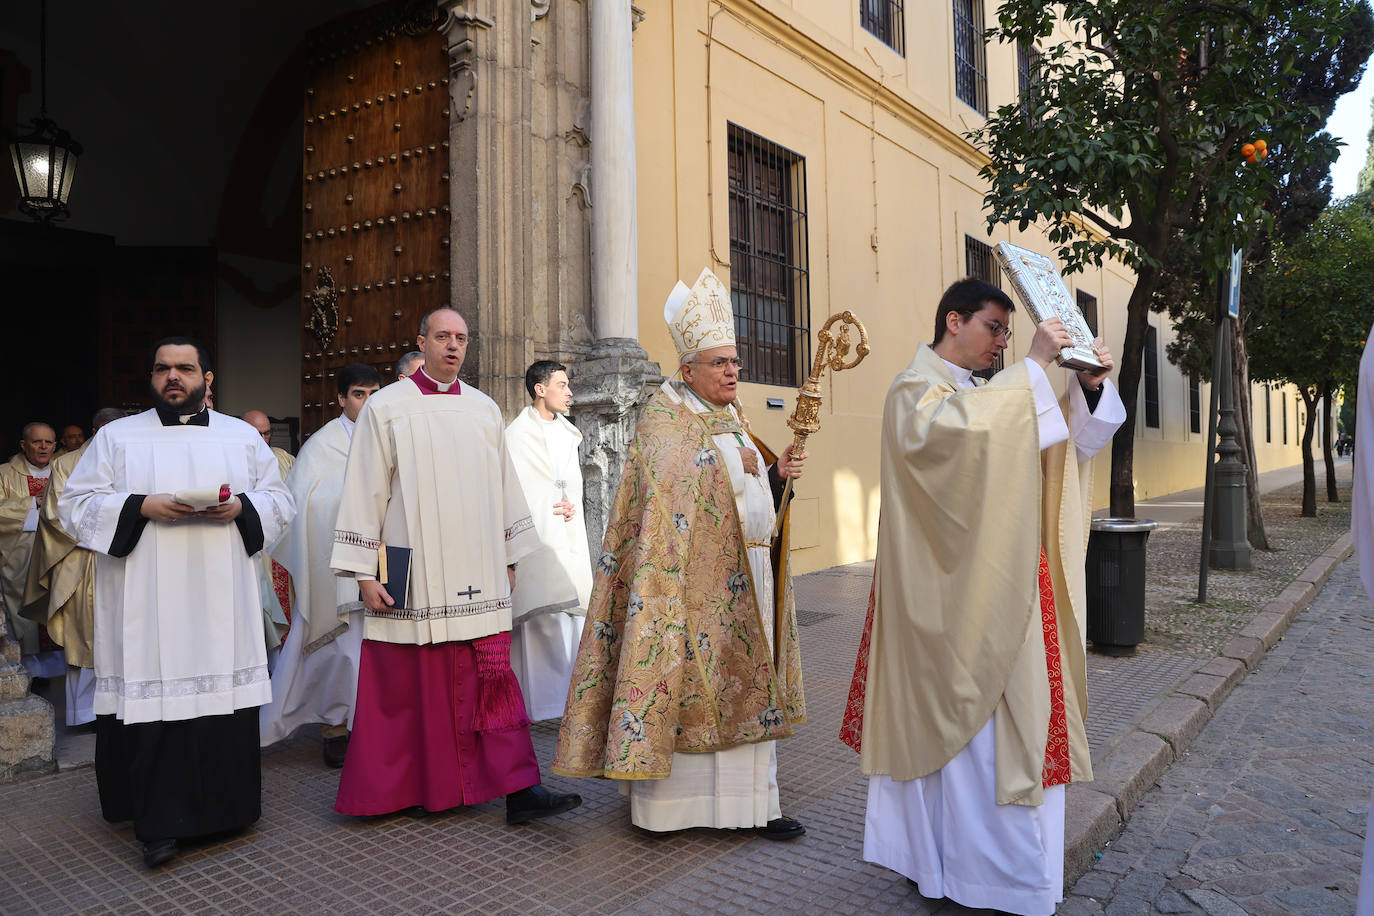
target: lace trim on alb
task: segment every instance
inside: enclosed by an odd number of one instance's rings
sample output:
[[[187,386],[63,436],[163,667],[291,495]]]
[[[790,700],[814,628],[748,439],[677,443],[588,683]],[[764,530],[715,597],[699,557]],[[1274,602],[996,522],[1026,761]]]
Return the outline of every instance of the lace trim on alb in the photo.
[[[378,611],[366,610],[365,614],[369,617],[390,620],[418,622],[428,620],[471,616],[511,608],[511,598],[496,599],[460,605],[441,605],[422,608],[403,608],[389,607]]]
[[[235,689],[269,681],[266,665],[235,670],[232,674],[211,674],[166,680],[126,681],[123,677],[109,676],[97,678],[96,691],[100,693],[113,693],[126,700],[145,700],[188,697],[212,694],[223,694]]]
[[[334,539],[336,543],[375,550],[380,548],[382,541],[372,538],[356,532],[341,530],[335,530]]]
[[[525,531],[534,528],[531,517],[527,516],[517,521],[510,527],[504,530],[504,537],[507,542],[511,540]]]

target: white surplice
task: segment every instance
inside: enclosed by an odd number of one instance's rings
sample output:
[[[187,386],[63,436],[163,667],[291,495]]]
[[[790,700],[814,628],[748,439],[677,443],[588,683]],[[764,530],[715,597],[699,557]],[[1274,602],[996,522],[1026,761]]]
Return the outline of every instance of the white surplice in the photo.
[[[945,897],[969,907],[996,909],[1029,916],[1053,914],[1063,895],[1065,786],[1046,788],[1041,806],[996,805],[996,745],[994,719],[989,720],[964,749],[934,774],[907,781],[896,781],[887,776],[870,777],[864,837],[864,860],[885,866],[915,881],[923,897]],[[1111,382],[1106,380],[1096,410],[1090,412],[1080,384],[1072,376],[1069,381],[1070,418],[1068,424],[1043,368],[1027,359],[1037,414],[1041,450],[1073,437],[1080,462],[1088,460],[1107,443],[1125,417],[1124,406]],[[960,388],[975,388],[971,371],[945,361]]]
[[[591,563],[584,518],[583,485],[579,455],[582,433],[562,415],[544,421],[533,406],[528,406],[506,427],[506,442],[542,546],[520,563],[512,596],[513,619],[511,664],[521,686],[528,716],[535,721],[563,716],[572,667],[576,657],[592,583]],[[554,513],[553,505],[565,497],[575,508],[571,521]]]
[[[621,792],[630,795],[631,819],[634,825],[653,831],[669,831],[695,827],[740,828],[762,826],[781,816],[777,779],[776,742],[770,740],[711,753],[673,753],[670,778],[622,782]],[[747,552],[761,618],[771,650],[773,639],[774,582],[769,543],[776,516],[765,460],[747,434],[724,433],[713,437],[727,469],[747,546]],[[700,414],[708,409],[684,384],[669,382],[663,386]],[[755,476],[744,471],[741,447],[754,454],[760,473]],[[739,416],[731,404],[730,413]]]
[[[247,553],[239,525],[194,518],[167,523],[148,521],[127,558],[110,555],[128,497],[228,485],[234,494],[243,494],[259,519],[265,544],[277,538],[294,514],[294,504],[280,477],[275,456],[252,427],[240,420],[209,410],[209,425],[164,426],[154,410],[102,426],[74,470],[57,504],[62,524],[84,547],[97,553],[95,632],[96,715],[112,714],[125,724],[225,715],[270,701],[259,591],[260,564]]]
[[[379,546],[412,547],[407,606],[365,612],[364,639],[411,645],[472,640],[510,630],[512,621],[507,566],[526,558],[540,544],[505,445],[503,420],[494,401],[473,387],[460,384],[459,393],[423,394],[412,378],[385,387],[368,399],[357,421],[347,463],[330,564],[339,576],[376,578]]]
[[[291,577],[293,614],[290,629],[272,676],[272,702],[260,709],[261,743],[264,747],[289,737],[301,724],[352,725],[363,631],[362,608],[356,581],[336,576],[329,564],[345,470],[354,423],[342,415],[319,429],[304,444],[285,482],[297,506],[297,514],[281,539],[269,550],[271,558],[286,568]]]

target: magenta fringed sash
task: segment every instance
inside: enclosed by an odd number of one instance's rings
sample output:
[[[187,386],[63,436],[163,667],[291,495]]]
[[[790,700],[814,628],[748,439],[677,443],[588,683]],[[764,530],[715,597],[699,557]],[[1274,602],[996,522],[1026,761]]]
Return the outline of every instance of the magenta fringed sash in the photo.
[[[476,654],[479,686],[479,705],[475,722],[477,731],[501,730],[529,725],[522,693],[510,663],[511,633],[502,632],[473,640],[472,645]]]

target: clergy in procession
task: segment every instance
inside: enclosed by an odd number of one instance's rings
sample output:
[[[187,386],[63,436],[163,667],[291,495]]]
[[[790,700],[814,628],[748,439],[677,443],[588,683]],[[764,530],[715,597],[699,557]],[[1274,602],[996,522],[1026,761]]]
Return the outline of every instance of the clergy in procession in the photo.
[[[84,444],[86,440],[85,432],[79,425],[69,424],[63,428],[58,441],[58,447],[53,458],[79,450]]]
[[[291,610],[289,577],[285,568],[271,557],[269,551],[263,550],[260,560],[263,568],[260,584],[262,596],[264,635],[268,652],[269,670],[274,670],[290,625]],[[288,451],[271,445],[272,432],[270,419],[264,411],[254,409],[243,413],[240,418],[257,431],[277,459],[280,476],[285,480],[296,458]]]
[[[395,365],[394,372],[395,377],[394,381],[400,381],[410,376],[424,361],[424,354],[418,351],[410,351],[399,358]]]
[[[265,747],[286,738],[305,723],[322,723],[323,761],[335,769],[344,765],[357,688],[359,659],[363,634],[362,608],[357,585],[352,579],[336,576],[329,564],[351,438],[361,409],[381,383],[377,370],[365,365],[349,365],[337,372],[337,398],[343,413],[308,437],[285,480],[298,512],[281,539],[270,550],[271,558],[289,574],[293,612],[289,631],[272,676],[273,700],[261,709],[261,744]]]
[[[51,462],[56,446],[56,436],[51,426],[41,422],[31,422],[22,429],[19,452],[0,468],[0,582],[3,586],[3,599],[12,629],[21,647],[23,663],[33,678],[58,678],[66,672],[62,649],[50,639],[46,628],[23,614],[32,552],[35,543],[42,500],[51,474]]]
[[[78,546],[76,541],[61,525],[58,514],[58,499],[71,473],[89,445],[85,440],[75,448],[57,457],[50,464],[51,474],[42,504],[25,597],[25,614],[45,626],[53,641],[63,646],[66,666],[65,689],[65,723],[69,726],[89,724],[95,721],[94,704],[95,682],[94,667],[95,553]],[[117,408],[103,408],[94,415],[92,429],[97,431],[109,423],[124,416],[124,410]]]
[[[248,424],[205,408],[205,390],[213,377],[208,350],[190,338],[170,337],[154,346],[151,379],[155,408],[105,425],[76,465],[57,503],[62,526],[97,556],[95,638],[96,776],[103,816],[110,822],[131,820],[149,868],[174,859],[181,840],[242,829],[259,819],[261,781],[257,708],[272,699],[262,636],[258,552],[282,533],[295,511],[271,450]]]
[[[582,510],[583,486],[579,455],[582,434],[566,417],[573,399],[566,367],[552,360],[539,360],[526,369],[525,384],[532,401],[506,428],[506,441],[542,546],[521,564],[512,596],[513,618],[511,661],[524,697],[527,713],[532,720],[559,718],[563,712],[572,665],[577,652],[591,588],[591,560]]]
[[[1114,362],[1099,338],[1093,346],[1104,369],[1062,373],[1051,365],[1072,339],[1058,317],[1037,325],[1025,357],[984,382],[972,373],[989,368],[1008,344],[1013,303],[999,288],[977,279],[953,283],[938,304],[932,345],[923,344],[886,394],[879,470],[883,497],[873,589],[841,737],[861,754],[861,770],[870,777],[863,857],[907,876],[923,896],[1019,914],[1052,914],[1063,895],[1065,784],[1092,779],[1086,735],[1084,555],[1090,508],[1090,461],[1125,418],[1124,406],[1107,377]],[[1058,398],[1050,375],[1067,376],[1067,393]]]
[[[468,346],[467,324],[456,311],[443,307],[424,316],[416,342],[425,359],[410,377],[372,394],[359,415],[346,466],[330,564],[338,574],[356,580],[365,609],[354,724],[334,810],[347,815],[377,815],[417,806],[435,812],[506,796],[506,822],[518,824],[568,811],[582,803],[579,796],[549,793],[542,785],[520,689],[510,665],[511,594],[516,564],[536,551],[540,543],[505,444],[501,411],[489,397],[457,380]]]
[[[629,798],[632,824],[654,832],[696,827],[745,828],[772,840],[791,840],[806,833],[802,824],[781,814],[775,740],[788,737],[806,716],[786,536],[771,540],[785,479],[800,476],[804,457],[785,449],[777,460],[748,430],[737,401],[740,368],[729,292],[711,272],[704,269],[692,289],[678,282],[663,312],[680,360],[681,381],[669,379],[651,398],[639,418],[596,567],[590,607],[572,674],[553,771],[567,776],[616,778]]]

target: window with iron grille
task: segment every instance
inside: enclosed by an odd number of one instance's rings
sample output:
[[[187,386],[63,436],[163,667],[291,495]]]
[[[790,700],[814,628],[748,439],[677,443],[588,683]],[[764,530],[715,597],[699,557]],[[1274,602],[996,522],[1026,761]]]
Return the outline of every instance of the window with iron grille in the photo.
[[[991,246],[971,236],[965,235],[966,275],[989,283],[1000,288],[1000,266],[996,263]],[[974,371],[974,375],[988,380],[1004,367],[1003,354],[999,352],[993,364],[987,369]]]
[[[1189,378],[1189,411],[1190,431],[1195,434],[1200,433],[1201,425],[1200,382],[1195,378]]]
[[[1145,426],[1149,428],[1160,428],[1159,377],[1159,362],[1157,330],[1154,326],[1148,326],[1143,358]]]
[[[1265,422],[1265,443],[1272,443],[1271,397],[1271,389],[1265,385],[1264,392]]]
[[[1288,444],[1287,397],[1284,391],[1281,396],[1282,430],[1282,444]]]
[[[1021,43],[1018,47],[1018,95],[1020,107],[1024,117],[1031,123],[1035,123],[1031,104],[1030,91],[1038,81],[1038,67],[1041,55],[1040,51],[1032,45]]]
[[[874,35],[898,53],[904,55],[904,0],[860,0],[860,19],[862,27]]]
[[[1095,337],[1099,335],[1097,298],[1080,290],[1076,294],[1077,304],[1090,330]]]
[[[809,354],[809,290],[805,168],[804,157],[730,123],[728,137],[731,292],[739,354],[743,362],[742,375],[746,380],[766,384],[798,386]]]
[[[954,24],[955,86],[957,97],[982,114],[987,115],[987,87],[983,0],[953,0]]]

